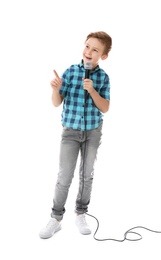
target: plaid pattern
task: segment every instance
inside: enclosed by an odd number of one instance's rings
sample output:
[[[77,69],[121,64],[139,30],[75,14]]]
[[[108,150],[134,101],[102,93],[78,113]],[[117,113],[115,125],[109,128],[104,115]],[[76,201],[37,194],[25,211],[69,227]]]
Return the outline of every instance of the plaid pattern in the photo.
[[[60,94],[64,96],[62,116],[62,124],[63,126],[77,130],[90,130],[97,128],[101,124],[103,120],[103,115],[99,109],[95,105],[92,99],[89,94],[87,96],[85,112],[84,111],[84,95],[83,82],[82,78],[85,77],[85,70],[83,64],[83,60],[80,64],[76,65],[71,65],[62,75],[62,79],[63,83],[60,89]],[[110,100],[110,85],[109,78],[105,71],[98,66],[94,70],[90,72],[90,78],[93,82],[93,86],[100,96],[107,100]],[[84,119],[84,114],[85,116],[85,122]]]

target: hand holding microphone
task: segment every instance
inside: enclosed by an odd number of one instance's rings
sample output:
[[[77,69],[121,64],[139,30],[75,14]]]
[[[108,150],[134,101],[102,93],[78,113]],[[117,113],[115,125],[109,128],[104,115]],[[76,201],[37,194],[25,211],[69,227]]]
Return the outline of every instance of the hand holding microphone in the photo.
[[[88,62],[84,65],[85,71],[85,78],[83,78],[84,82],[84,87],[86,97],[87,95],[87,91],[89,94],[93,92],[94,88],[93,87],[93,82],[90,78],[90,72],[92,69],[92,63]]]

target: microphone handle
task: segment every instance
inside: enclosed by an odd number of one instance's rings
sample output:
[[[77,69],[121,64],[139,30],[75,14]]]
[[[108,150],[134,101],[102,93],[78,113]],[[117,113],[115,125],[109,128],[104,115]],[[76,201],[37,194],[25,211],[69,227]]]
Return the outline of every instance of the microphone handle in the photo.
[[[89,79],[90,74],[90,70],[86,69],[85,72],[85,79]]]
[[[85,79],[89,79],[90,77],[90,70],[86,69],[85,72]],[[86,105],[87,95],[88,93],[86,89],[84,92],[84,101]]]

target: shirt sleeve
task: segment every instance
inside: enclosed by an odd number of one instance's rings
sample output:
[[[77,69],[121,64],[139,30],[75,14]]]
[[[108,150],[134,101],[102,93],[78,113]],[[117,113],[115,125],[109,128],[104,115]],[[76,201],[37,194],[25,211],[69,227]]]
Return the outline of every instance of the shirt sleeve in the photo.
[[[101,89],[100,93],[101,97],[102,97],[107,100],[110,101],[110,82],[109,77],[106,73],[104,80],[103,87]]]

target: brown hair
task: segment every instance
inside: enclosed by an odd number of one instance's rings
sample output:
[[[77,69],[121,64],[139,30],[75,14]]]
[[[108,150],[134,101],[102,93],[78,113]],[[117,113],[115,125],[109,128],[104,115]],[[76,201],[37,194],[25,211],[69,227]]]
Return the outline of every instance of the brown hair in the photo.
[[[112,38],[106,33],[102,31],[97,31],[99,32],[94,32],[89,34],[86,39],[86,41],[90,38],[95,38],[99,39],[101,43],[105,46],[104,51],[103,55],[104,54],[108,54],[111,49],[112,45]]]

